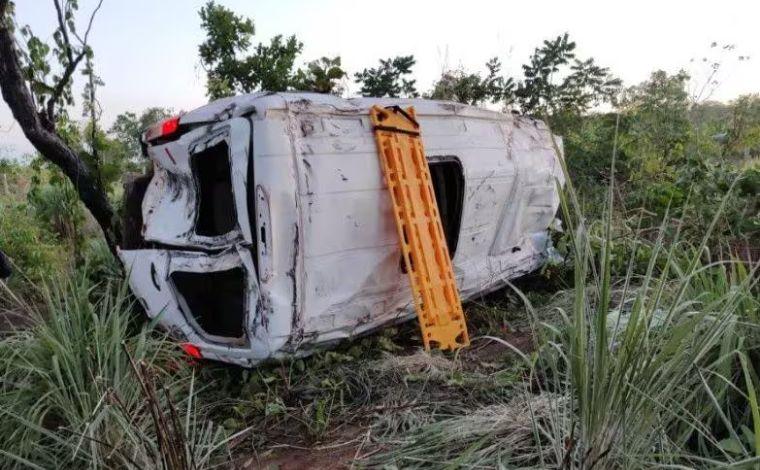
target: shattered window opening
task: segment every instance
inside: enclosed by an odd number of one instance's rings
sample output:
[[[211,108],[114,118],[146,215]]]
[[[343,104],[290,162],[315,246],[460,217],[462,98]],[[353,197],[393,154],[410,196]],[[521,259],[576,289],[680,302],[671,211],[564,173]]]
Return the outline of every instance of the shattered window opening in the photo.
[[[450,256],[453,259],[458,243],[460,229],[461,225],[464,196],[464,177],[462,165],[458,158],[453,156],[446,156],[442,157],[430,157],[429,167],[436,200]]]
[[[186,317],[193,320],[200,329],[209,336],[224,340],[235,340],[240,343],[245,337],[245,321],[247,290],[246,285],[246,272],[241,266],[228,270],[202,273],[182,271],[174,271],[170,277],[176,291],[180,296],[189,312],[184,312]]]
[[[191,165],[195,178],[198,191],[198,198],[195,231],[196,235],[213,237],[224,235],[235,229],[237,220],[233,189],[228,143],[224,140],[191,156]]]
[[[454,156],[438,156],[434,157],[428,157],[432,183],[450,259],[453,259],[457,248],[461,224],[464,195],[464,179],[463,168],[458,158]],[[407,273],[406,266],[402,255],[400,262],[400,268],[403,273]]]

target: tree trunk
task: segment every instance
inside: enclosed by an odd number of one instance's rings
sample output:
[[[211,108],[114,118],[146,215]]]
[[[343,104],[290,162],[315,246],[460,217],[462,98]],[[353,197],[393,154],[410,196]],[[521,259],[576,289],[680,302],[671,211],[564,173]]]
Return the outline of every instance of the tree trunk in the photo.
[[[8,0],[0,0],[0,89],[4,100],[8,105],[28,140],[43,157],[57,166],[75,187],[81,200],[100,226],[109,247],[114,255],[120,242],[119,224],[104,188],[99,184],[96,176],[71,147],[67,145],[55,131],[55,124],[49,121],[43,112],[38,112],[32,95],[24,79],[18,57],[13,33],[8,16]]]

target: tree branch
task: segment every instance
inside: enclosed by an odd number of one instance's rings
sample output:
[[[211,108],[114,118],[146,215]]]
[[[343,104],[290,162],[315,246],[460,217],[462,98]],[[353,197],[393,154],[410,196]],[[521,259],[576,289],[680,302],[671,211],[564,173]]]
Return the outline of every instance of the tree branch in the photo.
[[[103,0],[100,0],[98,4],[91,14],[85,34],[83,40],[74,30],[73,33],[80,42],[83,48],[87,46],[88,37],[92,27],[94,19],[97,13],[100,9],[103,3]]]
[[[43,124],[41,113],[37,112],[34,100],[23,75],[8,14],[9,0],[0,0],[0,92],[26,137],[45,159],[56,165],[71,182],[76,189],[80,199],[97,221],[111,250],[115,255],[120,233],[114,211],[102,186],[98,184],[96,177],[74,150],[69,147],[54,130]]]
[[[59,27],[62,33],[65,50],[68,60],[68,64],[64,70],[61,78],[54,88],[48,101],[46,107],[47,119],[53,126],[55,121],[55,104],[59,100],[72,76],[83,58],[86,56],[88,47],[87,42],[94,20],[95,16],[102,6],[103,0],[100,0],[98,4],[92,12],[90,16],[84,38],[81,38],[74,29],[72,32],[77,39],[81,44],[81,50],[74,59],[73,51],[68,34],[68,30],[59,0],[53,0],[57,13]]]
[[[54,111],[56,103],[62,94],[76,69],[81,61],[86,56],[86,50],[84,47],[81,52],[77,56],[66,68],[61,78],[53,90],[46,106],[47,118],[52,125],[55,121]]]
[[[69,66],[74,62],[73,55],[65,21],[64,18],[62,9],[59,0],[53,0],[56,9],[58,22],[62,35],[64,42],[65,50],[68,61]]]

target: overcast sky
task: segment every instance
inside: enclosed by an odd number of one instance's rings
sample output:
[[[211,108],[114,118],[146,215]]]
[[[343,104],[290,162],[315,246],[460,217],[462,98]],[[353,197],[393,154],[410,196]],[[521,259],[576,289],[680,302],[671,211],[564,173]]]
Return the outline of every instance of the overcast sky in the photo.
[[[414,70],[420,91],[428,90],[443,68],[463,67],[469,70],[483,70],[486,59],[497,55],[505,65],[505,72],[517,74],[539,42],[567,31],[578,44],[579,57],[593,56],[600,65],[607,66],[628,85],[643,81],[655,68],[675,72],[683,67],[703,82],[707,69],[701,58],[724,61],[714,99],[727,101],[741,94],[760,91],[760,3],[756,0],[689,1],[639,0],[634,2],[538,0],[529,1],[441,0],[434,1],[386,0],[379,2],[340,0],[218,0],[233,10],[255,19],[256,41],[266,41],[275,34],[295,34],[305,44],[302,61],[339,54],[349,74],[375,64],[378,58],[413,53],[417,60]],[[100,91],[104,124],[109,125],[117,114],[157,105],[187,111],[205,103],[205,77],[199,66],[197,47],[203,39],[197,12],[205,0],[105,0],[91,33],[97,71],[106,84]],[[51,0],[16,0],[18,24],[30,24],[37,35],[49,40],[54,29],[54,11]],[[16,155],[33,150],[17,127],[5,103],[0,101],[0,156]],[[721,57],[712,42],[737,45],[733,55]],[[96,0],[80,0],[82,24]],[[750,56],[751,60],[741,63],[735,60],[736,55]],[[358,87],[350,82],[348,92],[354,95]],[[81,86],[76,86],[76,96],[79,102]]]

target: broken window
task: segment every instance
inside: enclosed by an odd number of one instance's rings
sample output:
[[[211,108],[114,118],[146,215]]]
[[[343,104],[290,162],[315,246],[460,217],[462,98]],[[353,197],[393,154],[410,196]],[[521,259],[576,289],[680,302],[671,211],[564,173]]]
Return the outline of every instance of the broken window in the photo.
[[[458,243],[464,198],[464,179],[463,168],[458,158],[453,156],[444,156],[442,157],[428,157],[432,183],[450,258],[454,257]],[[400,261],[401,272],[407,273],[406,266],[402,255]]]
[[[229,147],[226,141],[222,141],[191,156],[191,164],[197,186],[198,196],[197,213],[195,231],[197,235],[213,237],[223,235],[236,228],[236,214],[229,154]]]
[[[207,335],[224,340],[244,340],[246,303],[246,274],[244,269],[240,267],[227,270],[212,272],[194,272],[176,271],[171,274],[171,280],[182,301],[180,304],[185,315],[190,317]]]
[[[458,158],[450,156],[430,157],[429,165],[434,191],[450,257],[454,257],[458,242],[461,223],[464,195],[464,177],[462,165]]]

